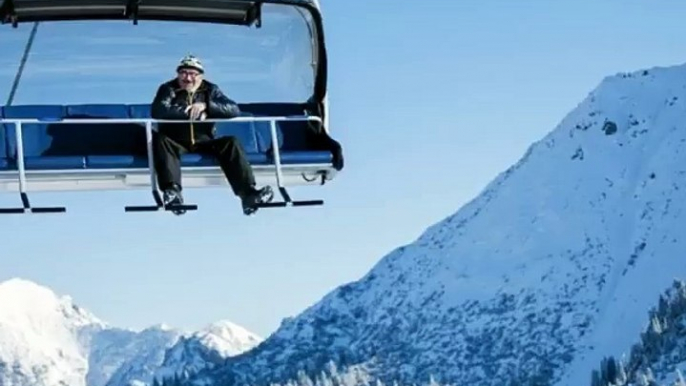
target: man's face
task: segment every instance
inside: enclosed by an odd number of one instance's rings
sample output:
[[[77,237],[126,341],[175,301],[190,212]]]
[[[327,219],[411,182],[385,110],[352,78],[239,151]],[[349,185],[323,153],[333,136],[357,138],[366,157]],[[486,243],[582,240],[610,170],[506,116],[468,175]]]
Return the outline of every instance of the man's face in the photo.
[[[191,90],[196,88],[199,86],[202,79],[202,75],[199,71],[192,69],[180,69],[177,74],[177,78],[179,83],[181,87],[187,90]]]

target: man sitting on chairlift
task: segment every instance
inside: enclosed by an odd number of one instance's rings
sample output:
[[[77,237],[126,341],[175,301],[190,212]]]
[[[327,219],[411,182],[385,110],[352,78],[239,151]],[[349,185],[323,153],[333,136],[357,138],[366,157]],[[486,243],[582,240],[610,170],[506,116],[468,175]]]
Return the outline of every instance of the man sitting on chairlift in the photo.
[[[158,123],[158,132],[153,135],[154,162],[159,185],[163,193],[163,200],[166,207],[183,204],[180,155],[189,152],[209,154],[217,159],[235,195],[241,199],[244,215],[250,215],[254,213],[260,203],[269,202],[273,199],[273,193],[269,185],[256,190],[254,176],[241,144],[235,136],[226,136],[215,138],[215,122],[200,122],[206,119],[232,118],[238,116],[240,111],[236,103],[223,94],[219,87],[203,78],[204,70],[201,60],[191,55],[183,58],[177,68],[177,77],[162,84],[158,89],[151,108],[151,118],[170,120],[176,119],[192,121],[181,123]],[[177,215],[185,213],[184,209],[170,209]]]

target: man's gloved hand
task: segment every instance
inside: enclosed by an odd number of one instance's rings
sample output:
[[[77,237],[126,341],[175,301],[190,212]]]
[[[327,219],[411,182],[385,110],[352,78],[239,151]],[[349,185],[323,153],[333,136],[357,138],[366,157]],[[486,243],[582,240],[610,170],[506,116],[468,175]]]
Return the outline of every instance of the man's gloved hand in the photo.
[[[197,102],[187,107],[185,111],[189,116],[191,120],[196,120],[201,117],[201,113],[203,113],[204,112],[206,108],[206,104],[201,102]]]

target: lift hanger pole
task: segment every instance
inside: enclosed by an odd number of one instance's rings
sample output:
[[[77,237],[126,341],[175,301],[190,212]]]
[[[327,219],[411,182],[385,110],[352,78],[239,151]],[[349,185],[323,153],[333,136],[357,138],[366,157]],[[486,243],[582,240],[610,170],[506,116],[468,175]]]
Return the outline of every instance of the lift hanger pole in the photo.
[[[18,71],[16,75],[7,101],[5,106],[10,106],[12,103],[17,89],[20,81],[21,76],[31,48],[36,34],[39,22],[35,22],[32,29],[26,46],[22,57]]]

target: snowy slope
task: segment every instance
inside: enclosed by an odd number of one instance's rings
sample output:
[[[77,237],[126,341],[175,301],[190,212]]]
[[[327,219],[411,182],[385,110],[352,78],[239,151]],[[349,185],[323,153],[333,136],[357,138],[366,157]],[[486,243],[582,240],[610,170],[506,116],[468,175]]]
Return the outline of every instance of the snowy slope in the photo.
[[[632,346],[630,352],[625,352],[620,355],[608,355],[593,372],[590,386],[599,385],[626,386],[686,386],[686,335],[686,281],[675,280],[672,286],[667,289],[647,314],[643,331]]]
[[[217,361],[249,349],[262,340],[243,328],[227,321],[218,322],[200,331],[185,333],[163,325],[153,326],[142,331],[134,331],[110,326],[73,303],[69,296],[59,297],[49,289],[23,279],[12,279],[0,284],[0,385],[5,386],[147,386],[159,372],[173,373],[196,370],[195,364],[204,362],[211,353]],[[195,349],[187,352],[183,360],[171,360],[176,352],[187,346]]]
[[[280,329],[255,350],[229,360],[222,368],[200,372],[195,379],[230,384],[263,384],[294,379],[301,368],[313,376],[319,373],[331,359],[339,366],[367,363],[383,382],[423,383],[433,374],[435,381],[460,385],[586,385],[602,356],[629,348],[645,324],[645,313],[660,293],[675,277],[686,276],[686,239],[683,235],[686,223],[686,66],[675,66],[607,77],[542,140],[533,144],[519,162],[495,178],[478,197],[452,215],[427,229],[415,242],[390,252],[361,280],[340,287],[295,318],[284,321]]]
[[[139,332],[116,328],[110,328],[102,331],[94,336],[89,358],[91,366],[87,386],[112,386],[127,385],[133,381],[140,382],[141,386],[152,383],[153,376],[158,367],[162,365],[166,351],[176,343],[181,335],[179,331],[161,325],[151,327]]]
[[[614,100],[620,102],[612,117],[630,129],[616,145],[624,150],[616,161],[621,161],[620,174],[628,182],[621,191],[620,204],[614,216],[614,240],[625,240],[616,252],[618,257],[609,286],[599,299],[598,322],[582,344],[592,348],[577,358],[564,385],[588,384],[588,369],[596,367],[602,357],[620,352],[628,353],[631,346],[645,329],[647,311],[654,306],[661,293],[672,284],[673,280],[686,278],[686,238],[683,231],[686,227],[685,197],[686,187],[686,87],[684,66],[670,68],[653,70],[631,78],[615,77],[608,82],[608,92],[598,94],[608,106]]]

